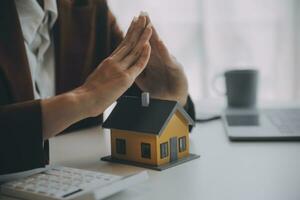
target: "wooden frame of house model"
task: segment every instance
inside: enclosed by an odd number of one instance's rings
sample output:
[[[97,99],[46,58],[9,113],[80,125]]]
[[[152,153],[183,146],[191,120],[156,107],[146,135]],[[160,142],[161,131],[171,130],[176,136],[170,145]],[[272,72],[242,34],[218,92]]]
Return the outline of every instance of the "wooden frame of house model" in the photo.
[[[124,97],[120,98],[117,104],[103,125],[104,128],[111,129],[111,156],[104,157],[102,160],[135,165],[158,170],[162,170],[199,157],[194,154],[190,154],[189,147],[189,125],[194,125],[194,122],[182,107],[175,101],[153,99],[149,99],[149,95],[146,94],[146,98],[130,97]]]

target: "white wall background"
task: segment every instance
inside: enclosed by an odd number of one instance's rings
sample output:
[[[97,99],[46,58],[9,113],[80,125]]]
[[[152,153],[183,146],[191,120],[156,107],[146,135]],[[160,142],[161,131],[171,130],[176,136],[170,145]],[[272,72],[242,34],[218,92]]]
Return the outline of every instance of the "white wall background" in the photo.
[[[159,33],[172,52],[184,66],[189,80],[190,92],[194,100],[217,95],[212,90],[211,83],[214,76],[230,68],[243,68],[250,66],[259,69],[261,74],[260,99],[265,100],[292,100],[300,97],[300,66],[299,58],[300,30],[299,21],[300,1],[295,0],[176,0],[108,0],[111,9],[117,18],[120,26],[125,33],[134,15],[138,15],[141,10],[148,12]]]

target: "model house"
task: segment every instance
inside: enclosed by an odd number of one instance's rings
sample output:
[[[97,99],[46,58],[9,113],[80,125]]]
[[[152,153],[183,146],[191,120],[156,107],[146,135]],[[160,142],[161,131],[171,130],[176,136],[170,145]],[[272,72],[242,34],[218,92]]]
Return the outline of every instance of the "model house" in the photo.
[[[111,130],[111,156],[103,159],[104,160],[115,161],[124,163],[137,165],[142,164],[147,167],[152,166],[152,167],[164,165],[171,163],[177,163],[177,161],[190,160],[192,154],[189,151],[189,125],[193,125],[194,122],[181,106],[175,101],[162,100],[156,99],[149,99],[149,94],[144,94],[144,98],[132,97],[124,97],[119,100],[116,106],[106,121],[104,122],[103,127]]]

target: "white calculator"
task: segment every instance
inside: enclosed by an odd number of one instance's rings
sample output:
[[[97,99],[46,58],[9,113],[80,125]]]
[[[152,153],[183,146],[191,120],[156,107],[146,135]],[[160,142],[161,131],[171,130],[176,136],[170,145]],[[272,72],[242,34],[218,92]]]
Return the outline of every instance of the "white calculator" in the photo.
[[[102,199],[120,191],[133,185],[139,183],[148,179],[148,175],[146,171],[141,172],[130,176],[120,176],[104,173],[65,167],[53,167],[42,172],[23,178],[2,184],[0,188],[1,193],[13,197],[31,200],[95,200]]]

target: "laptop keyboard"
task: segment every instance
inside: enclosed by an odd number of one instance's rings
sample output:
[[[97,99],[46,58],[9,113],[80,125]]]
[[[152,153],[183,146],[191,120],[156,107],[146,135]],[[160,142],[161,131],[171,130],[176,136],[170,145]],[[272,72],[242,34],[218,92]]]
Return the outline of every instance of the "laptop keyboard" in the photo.
[[[226,115],[226,118],[229,126],[259,126],[259,115],[251,115],[247,114],[249,115]]]
[[[297,134],[297,136],[300,132],[300,109],[296,109],[294,108],[292,109],[275,109],[265,110],[264,114],[265,113],[272,123],[274,125],[275,125],[282,134]]]

